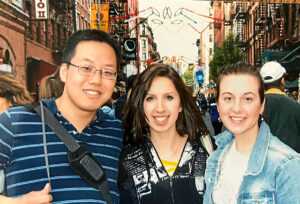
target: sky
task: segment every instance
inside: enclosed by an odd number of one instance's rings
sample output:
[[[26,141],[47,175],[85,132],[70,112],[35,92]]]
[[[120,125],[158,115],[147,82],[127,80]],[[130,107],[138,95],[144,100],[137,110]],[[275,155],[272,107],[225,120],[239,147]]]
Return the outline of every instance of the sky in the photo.
[[[172,57],[173,56],[179,57],[184,55],[184,60],[191,62],[196,62],[198,58],[198,49],[196,45],[196,41],[200,36],[199,32],[201,32],[212,20],[202,17],[197,14],[208,15],[208,6],[211,1],[174,0],[139,0],[139,16],[148,18],[148,25],[152,28],[155,42],[157,43],[159,52],[161,57],[166,56]],[[180,8],[185,8],[182,12],[180,15]],[[150,7],[155,8],[142,11]]]

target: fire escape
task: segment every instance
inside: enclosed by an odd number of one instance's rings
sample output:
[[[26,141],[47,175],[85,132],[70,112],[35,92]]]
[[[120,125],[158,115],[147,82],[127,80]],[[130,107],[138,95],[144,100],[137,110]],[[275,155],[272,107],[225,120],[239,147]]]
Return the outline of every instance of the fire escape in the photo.
[[[268,49],[273,48],[279,48],[277,43],[278,41],[282,40],[284,33],[284,16],[282,12],[281,13],[282,7],[280,4],[268,4],[267,21],[266,29],[267,27],[266,38],[266,46]]]
[[[265,50],[266,48],[265,40],[264,38],[265,34],[266,20],[266,4],[262,3],[259,3],[259,5],[256,9],[253,14],[254,16],[254,41],[254,63],[256,64],[260,64],[261,56]]]
[[[236,26],[237,39],[240,43],[240,45],[243,49],[244,48],[247,46],[247,42],[244,40],[243,31],[243,25],[248,15],[244,10],[243,5],[243,3],[237,3],[236,6],[236,14],[235,18],[237,27]]]

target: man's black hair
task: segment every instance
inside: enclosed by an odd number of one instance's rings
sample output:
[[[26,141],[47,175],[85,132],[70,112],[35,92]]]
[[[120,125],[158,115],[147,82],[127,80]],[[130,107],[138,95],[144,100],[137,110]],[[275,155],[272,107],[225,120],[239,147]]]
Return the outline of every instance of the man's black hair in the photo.
[[[137,77],[137,75],[132,75],[128,77],[126,81],[126,92],[127,92],[132,88],[135,81]]]
[[[273,88],[280,88],[281,86],[281,81],[283,77],[280,78],[272,82],[268,83],[264,83],[265,89],[266,90]]]
[[[63,64],[65,62],[70,62],[74,56],[75,54],[75,50],[78,44],[83,41],[94,41],[106,43],[111,46],[114,50],[116,55],[117,61],[117,67],[118,73],[120,70],[120,60],[121,56],[120,51],[120,46],[118,42],[109,34],[103,31],[97,30],[80,30],[71,35],[66,44],[64,48],[62,60]]]

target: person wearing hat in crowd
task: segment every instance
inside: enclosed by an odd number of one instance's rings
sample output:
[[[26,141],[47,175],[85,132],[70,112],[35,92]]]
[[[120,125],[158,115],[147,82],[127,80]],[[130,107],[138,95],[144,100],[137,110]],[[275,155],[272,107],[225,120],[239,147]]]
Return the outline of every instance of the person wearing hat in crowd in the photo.
[[[264,64],[261,69],[260,73],[264,81],[265,89],[266,100],[264,112],[264,119],[269,126],[272,134],[277,136],[280,140],[288,145],[292,148],[299,153],[300,151],[300,104],[296,101],[289,97],[284,94],[284,89],[285,85],[284,80],[284,76],[286,72],[285,68],[281,66],[278,62],[272,61]]]
[[[298,91],[294,90],[293,92],[292,90],[291,97],[291,98],[295,100],[296,101],[298,101]]]

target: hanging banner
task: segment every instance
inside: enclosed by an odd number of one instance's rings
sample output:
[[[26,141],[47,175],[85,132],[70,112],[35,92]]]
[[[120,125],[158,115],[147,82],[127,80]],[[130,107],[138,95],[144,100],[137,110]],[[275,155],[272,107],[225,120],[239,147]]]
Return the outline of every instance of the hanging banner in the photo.
[[[197,83],[202,83],[200,84],[204,83],[204,74],[202,70],[198,70],[200,71],[195,72],[195,75]]]
[[[35,15],[37,20],[44,20],[48,19],[48,0],[35,0]]]
[[[123,58],[126,60],[136,60],[136,38],[126,38],[124,39],[124,43]]]
[[[108,32],[109,26],[108,27],[109,17],[109,4],[101,4],[100,7],[100,30],[107,32]],[[91,29],[99,29],[98,20],[98,4],[91,4]]]

